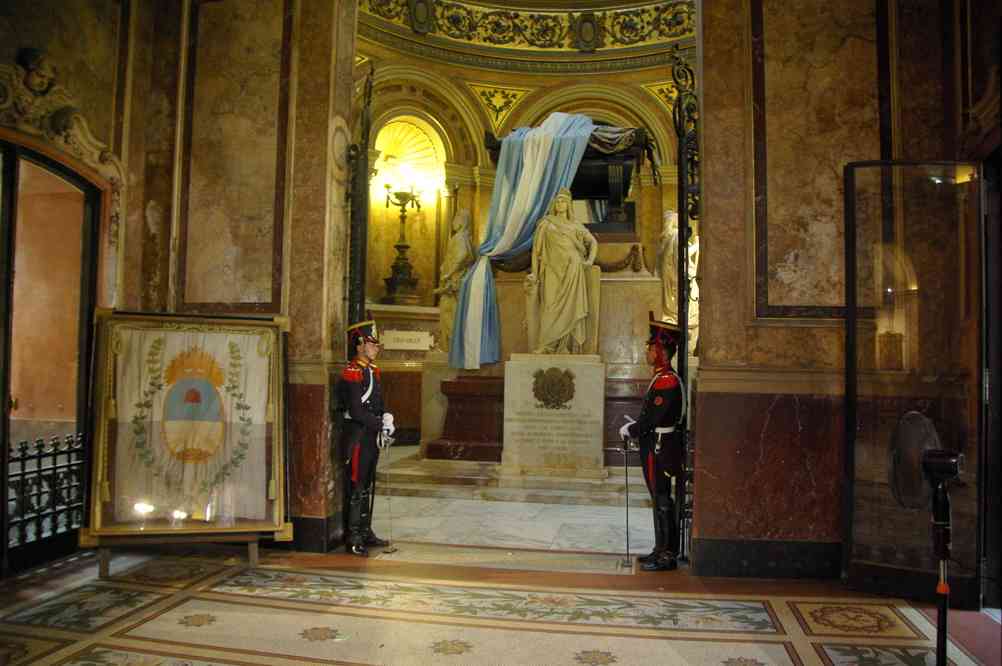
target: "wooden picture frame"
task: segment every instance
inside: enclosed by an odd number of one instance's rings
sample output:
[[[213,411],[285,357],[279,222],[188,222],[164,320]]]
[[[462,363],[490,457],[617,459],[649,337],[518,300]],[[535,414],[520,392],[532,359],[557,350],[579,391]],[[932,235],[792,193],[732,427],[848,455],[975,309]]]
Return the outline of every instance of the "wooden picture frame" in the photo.
[[[289,523],[285,523],[284,333],[288,326],[283,318],[261,319],[97,312],[95,324],[97,337],[94,379],[93,438],[89,528],[81,539],[92,545],[129,537],[156,538],[233,537],[272,533],[278,541],[291,538]]]

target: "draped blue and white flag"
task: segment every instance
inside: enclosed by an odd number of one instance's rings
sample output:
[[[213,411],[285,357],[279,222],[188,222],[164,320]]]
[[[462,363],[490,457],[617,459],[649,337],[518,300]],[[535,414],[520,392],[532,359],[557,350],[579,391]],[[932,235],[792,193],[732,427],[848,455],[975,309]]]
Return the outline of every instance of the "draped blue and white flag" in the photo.
[[[506,259],[530,249],[537,221],[545,215],[552,199],[560,188],[570,186],[585,150],[593,128],[592,120],[585,115],[554,112],[538,128],[518,128],[503,139],[498,164],[485,238],[478,250],[478,258],[463,278],[458,297],[449,361],[452,367],[471,369],[500,360],[500,328],[495,286],[489,258]]]

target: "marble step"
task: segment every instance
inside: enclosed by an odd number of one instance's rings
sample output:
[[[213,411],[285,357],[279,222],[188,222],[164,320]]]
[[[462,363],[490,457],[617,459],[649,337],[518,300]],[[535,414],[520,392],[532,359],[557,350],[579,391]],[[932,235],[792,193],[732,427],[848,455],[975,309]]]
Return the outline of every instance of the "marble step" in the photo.
[[[381,478],[376,483],[376,495],[389,495],[393,497],[428,497],[478,500],[500,502],[522,502],[546,504],[612,506],[620,507],[624,506],[625,492],[609,490],[591,490],[586,492],[565,489],[530,487],[508,487],[413,483],[401,483]],[[630,500],[630,507],[650,507],[650,501],[644,488],[631,483]]]

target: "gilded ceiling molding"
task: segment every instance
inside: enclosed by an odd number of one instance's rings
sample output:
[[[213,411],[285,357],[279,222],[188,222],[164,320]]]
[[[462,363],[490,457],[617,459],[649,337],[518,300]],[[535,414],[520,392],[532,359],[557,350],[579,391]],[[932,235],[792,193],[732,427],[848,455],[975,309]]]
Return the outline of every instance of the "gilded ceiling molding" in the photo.
[[[487,50],[468,47],[464,50],[460,44],[447,44],[443,40],[433,44],[430,38],[416,39],[405,36],[378,24],[378,20],[362,15],[358,24],[358,37],[361,42],[366,41],[418,57],[459,66],[514,72],[526,72],[542,74],[585,74],[618,72],[669,66],[673,60],[666,49],[654,49],[626,52],[607,50],[600,53],[601,59],[594,53],[581,53],[574,51],[540,52],[538,57],[526,57],[531,53],[511,49],[506,52],[499,49]],[[694,36],[671,43],[685,50],[695,50],[696,44]]]
[[[658,45],[695,36],[696,13],[694,0],[677,0],[641,3],[634,7],[605,9],[578,13],[548,9],[505,9],[476,3],[435,0],[360,0],[362,12],[398,28],[405,28],[419,35],[428,35],[447,43],[496,49],[535,49],[549,51],[603,52],[615,49]]]
[[[516,106],[535,89],[467,82],[467,86],[471,89],[490,120],[493,132],[497,135]]]
[[[671,80],[666,80],[660,82],[645,84],[642,87],[657,99],[670,115],[673,111],[675,98],[677,97],[678,91],[676,84]]]
[[[6,126],[34,139],[40,139],[60,151],[82,162],[106,179],[110,186],[110,199],[109,222],[104,247],[111,275],[117,275],[117,260],[125,195],[124,167],[118,157],[109,150],[108,146],[95,137],[77,105],[77,101],[68,89],[57,83],[57,68],[42,49],[22,48],[17,54],[15,64],[0,64],[0,126]],[[115,288],[109,284],[108,303],[115,304]]]

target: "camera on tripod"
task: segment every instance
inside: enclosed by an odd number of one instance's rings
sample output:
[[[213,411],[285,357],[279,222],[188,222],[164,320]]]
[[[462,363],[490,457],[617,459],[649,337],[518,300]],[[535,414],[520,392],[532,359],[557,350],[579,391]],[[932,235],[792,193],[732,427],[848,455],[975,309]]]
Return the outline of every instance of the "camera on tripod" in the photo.
[[[934,487],[957,478],[962,470],[964,458],[963,454],[942,449],[931,449],[924,452],[922,456],[922,469],[927,479]]]

